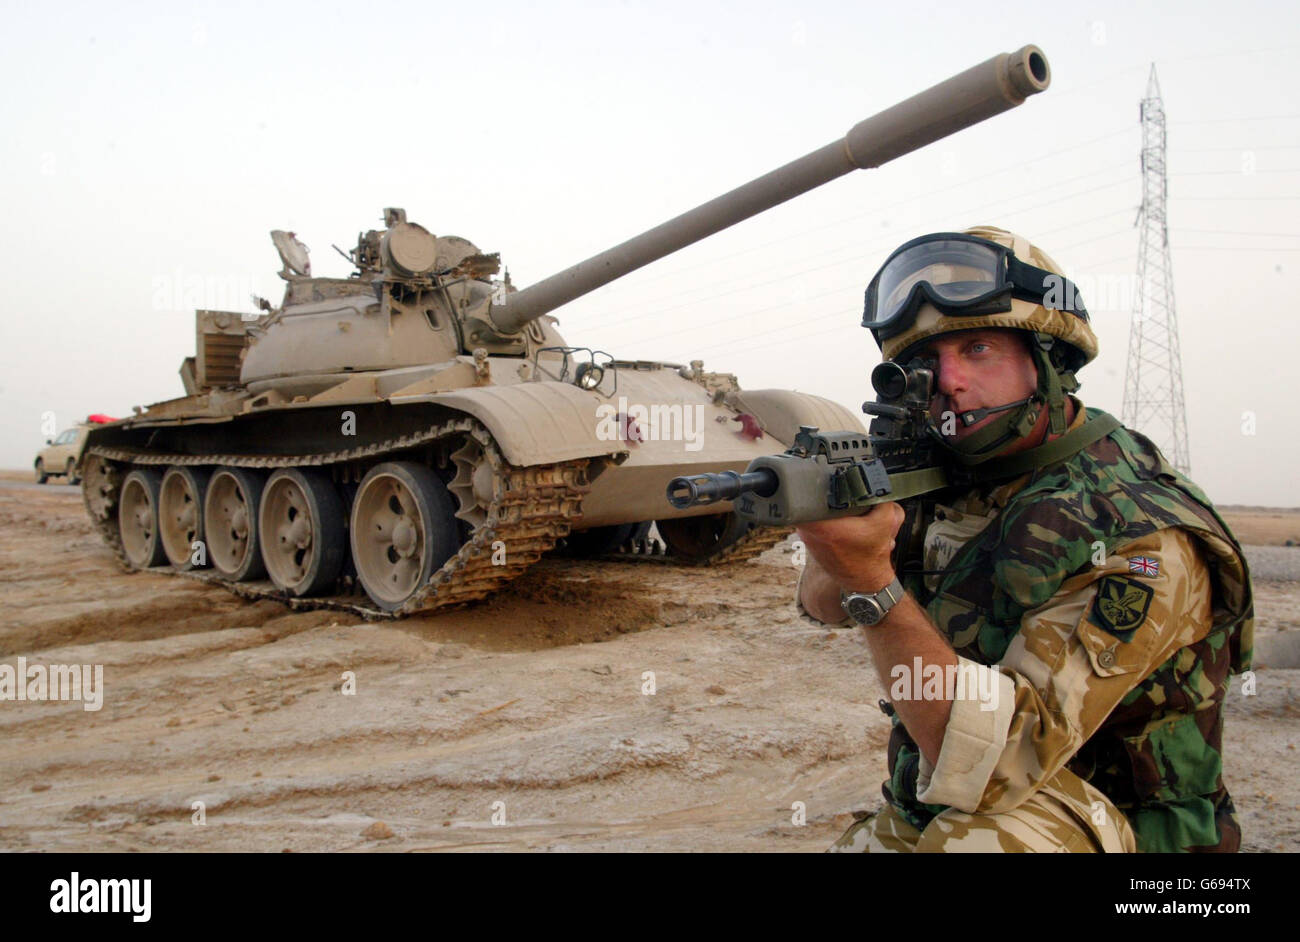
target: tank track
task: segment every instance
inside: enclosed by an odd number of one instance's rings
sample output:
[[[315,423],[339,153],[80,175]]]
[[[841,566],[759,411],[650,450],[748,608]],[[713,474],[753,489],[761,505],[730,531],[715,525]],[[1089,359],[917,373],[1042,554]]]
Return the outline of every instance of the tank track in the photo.
[[[126,558],[118,532],[116,511],[125,465],[221,465],[270,470],[286,467],[317,467],[367,459],[456,436],[469,435],[480,444],[493,471],[493,497],[483,524],[405,605],[393,613],[375,608],[363,594],[303,598],[288,595],[269,581],[235,583],[223,579],[211,571],[178,572],[168,566],[148,569],[218,584],[249,599],[272,599],[296,609],[334,609],[353,613],[368,619],[393,619],[417,613],[444,609],[483,599],[517,577],[570,530],[573,523],[581,518],[581,501],[590,488],[586,476],[588,459],[521,468],[506,464],[489,432],[473,419],[457,419],[399,438],[335,452],[290,456],[207,455],[200,456],[147,453],[131,449],[99,447],[88,448],[86,470],[83,479],[83,500],[90,518],[125,570],[134,570]],[[505,545],[505,564],[493,565],[494,543]]]

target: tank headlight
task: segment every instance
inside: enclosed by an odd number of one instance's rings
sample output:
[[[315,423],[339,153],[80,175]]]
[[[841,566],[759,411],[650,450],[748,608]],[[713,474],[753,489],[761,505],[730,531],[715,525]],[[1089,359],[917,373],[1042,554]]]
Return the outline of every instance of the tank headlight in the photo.
[[[596,390],[603,380],[604,368],[589,362],[578,365],[575,375],[576,385],[585,390]]]

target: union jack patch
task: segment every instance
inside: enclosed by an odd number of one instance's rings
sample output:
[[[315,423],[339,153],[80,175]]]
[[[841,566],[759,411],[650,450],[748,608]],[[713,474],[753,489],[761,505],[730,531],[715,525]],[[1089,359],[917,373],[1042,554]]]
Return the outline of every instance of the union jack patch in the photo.
[[[1128,558],[1128,565],[1130,573],[1151,577],[1155,577],[1159,575],[1159,564],[1158,560],[1150,557],[1142,556]]]

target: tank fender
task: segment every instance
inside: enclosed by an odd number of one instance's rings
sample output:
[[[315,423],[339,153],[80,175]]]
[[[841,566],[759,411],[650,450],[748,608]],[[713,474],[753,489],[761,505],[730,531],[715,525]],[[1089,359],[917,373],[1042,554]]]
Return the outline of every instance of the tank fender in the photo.
[[[823,431],[866,431],[864,424],[856,415],[837,403],[815,395],[780,389],[738,391],[727,396],[727,404],[741,412],[753,414],[766,432],[788,447],[792,442],[801,425],[815,426]]]
[[[610,423],[601,423],[596,409],[603,400],[570,384],[555,382],[529,382],[505,386],[487,386],[411,396],[394,395],[389,401],[395,404],[407,402],[430,402],[467,413],[482,423],[492,433],[508,462],[517,466],[547,464],[580,458],[606,456],[621,462],[628,454],[626,444],[620,440],[603,440],[598,433]]]

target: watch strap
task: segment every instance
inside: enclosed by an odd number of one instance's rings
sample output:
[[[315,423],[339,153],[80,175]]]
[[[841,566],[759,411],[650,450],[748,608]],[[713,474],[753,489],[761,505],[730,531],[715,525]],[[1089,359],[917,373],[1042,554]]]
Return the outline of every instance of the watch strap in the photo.
[[[843,595],[841,605],[856,624],[871,626],[879,623],[902,599],[905,593],[900,578],[896,575],[892,581],[883,588],[874,593],[852,593]],[[880,610],[880,617],[871,621],[863,621],[856,617],[849,608],[848,601],[855,597],[865,598],[874,601]]]

